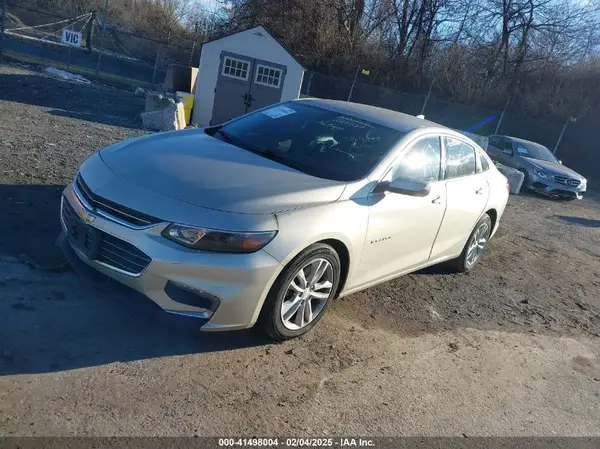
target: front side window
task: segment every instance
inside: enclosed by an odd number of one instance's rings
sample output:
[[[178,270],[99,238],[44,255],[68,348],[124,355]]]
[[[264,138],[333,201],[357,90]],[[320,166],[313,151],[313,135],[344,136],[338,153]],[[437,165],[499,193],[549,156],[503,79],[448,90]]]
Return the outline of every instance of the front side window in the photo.
[[[507,140],[502,140],[501,143],[500,147],[499,147],[505,154],[512,155],[514,154],[512,142]]]
[[[392,179],[396,179],[400,178],[427,183],[438,181],[440,176],[441,162],[441,146],[439,136],[433,136],[418,140],[402,153],[396,165],[393,170]]]
[[[446,179],[450,179],[465,176],[471,175],[476,173],[476,163],[475,150],[472,146],[465,143],[460,140],[450,137],[444,137],[444,143],[446,151],[446,166],[445,175]]]
[[[365,177],[405,134],[399,131],[356,117],[331,110],[298,102],[289,102],[271,107],[242,117],[223,126],[206,130],[209,134],[240,147],[264,156],[313,176],[339,181],[353,181]]]

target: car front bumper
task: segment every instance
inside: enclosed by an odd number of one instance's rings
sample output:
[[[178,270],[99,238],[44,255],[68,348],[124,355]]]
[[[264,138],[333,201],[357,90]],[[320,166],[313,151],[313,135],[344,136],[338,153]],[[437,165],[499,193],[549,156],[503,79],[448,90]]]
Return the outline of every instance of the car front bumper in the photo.
[[[554,195],[562,197],[582,199],[583,198],[582,194],[586,192],[586,184],[582,184],[575,186],[568,185],[556,182],[552,179],[542,178],[534,174],[529,174],[529,181],[526,187],[536,192],[548,195]]]
[[[107,234],[111,240],[115,238],[125,243],[129,249],[131,244],[150,258],[150,262],[138,273],[129,273],[108,263],[90,259],[64,237],[68,232],[64,217],[65,201],[69,204],[78,216],[88,216],[94,213],[85,207],[71,184],[64,189],[61,205],[61,224],[63,232],[58,241],[69,261],[78,272],[94,270],[142,293],[168,312],[199,318],[204,323],[201,330],[232,330],[248,328],[254,325],[266,296],[282,267],[276,260],[263,250],[249,254],[214,253],[192,250],[165,239],[160,234],[169,223],[162,223],[143,229],[133,229],[98,215],[92,215],[93,221],[87,224]]]

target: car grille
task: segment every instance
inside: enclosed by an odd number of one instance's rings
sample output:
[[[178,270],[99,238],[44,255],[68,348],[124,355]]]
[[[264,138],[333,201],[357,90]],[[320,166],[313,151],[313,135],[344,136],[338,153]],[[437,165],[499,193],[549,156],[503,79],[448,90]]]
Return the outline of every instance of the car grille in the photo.
[[[560,184],[564,185],[573,186],[575,187],[580,185],[581,181],[577,179],[569,178],[566,176],[562,176],[556,175],[558,176],[554,176],[554,181]]]
[[[106,199],[96,194],[90,189],[79,173],[76,178],[76,185],[78,190],[86,201],[94,208],[127,223],[136,226],[147,226],[161,222],[163,220],[140,212]]]
[[[95,228],[100,233],[101,237],[99,251],[97,256],[94,260],[108,266],[125,272],[134,275],[140,274],[150,263],[152,259],[146,254],[131,244],[123,240]],[[62,205],[62,219],[67,229],[74,220],[79,220],[75,211],[66,198],[63,198]]]
[[[151,258],[133,245],[120,239],[105,233],[103,234],[98,255],[96,260],[112,267],[134,274],[139,274],[150,264]]]

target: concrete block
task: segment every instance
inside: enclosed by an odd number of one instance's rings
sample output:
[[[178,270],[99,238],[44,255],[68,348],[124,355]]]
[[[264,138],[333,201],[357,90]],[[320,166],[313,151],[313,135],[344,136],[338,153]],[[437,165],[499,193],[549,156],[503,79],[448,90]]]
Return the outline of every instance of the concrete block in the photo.
[[[176,122],[177,120],[178,129],[185,129],[187,125],[186,124],[186,113],[184,103],[181,101],[177,101],[176,106]]]
[[[510,193],[513,194],[518,195],[522,186],[524,179],[524,174],[520,171],[516,169],[509,167],[499,163],[495,164],[498,169],[508,180],[510,187]]]
[[[142,112],[141,115],[142,121],[145,129],[157,131],[167,131],[176,130],[185,128],[183,105],[179,106],[173,104],[166,108],[152,111]],[[182,128],[180,124],[181,120],[178,116],[180,113],[184,124]],[[177,111],[181,108],[181,112]]]
[[[161,93],[155,91],[151,91],[146,94],[145,112],[148,112],[166,108],[167,107],[175,104],[175,100],[167,97]]]

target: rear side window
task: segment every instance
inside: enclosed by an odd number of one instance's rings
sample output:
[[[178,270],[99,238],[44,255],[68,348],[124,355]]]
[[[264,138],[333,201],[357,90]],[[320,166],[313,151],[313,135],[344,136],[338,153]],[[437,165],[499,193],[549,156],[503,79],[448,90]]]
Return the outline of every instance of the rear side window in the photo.
[[[476,161],[475,150],[472,146],[465,143],[460,140],[450,137],[444,137],[444,143],[446,151],[446,163],[445,178],[448,179],[471,175],[476,173]]]
[[[480,171],[483,172],[488,170],[489,168],[489,163],[487,158],[483,151],[479,151],[480,167]]]

